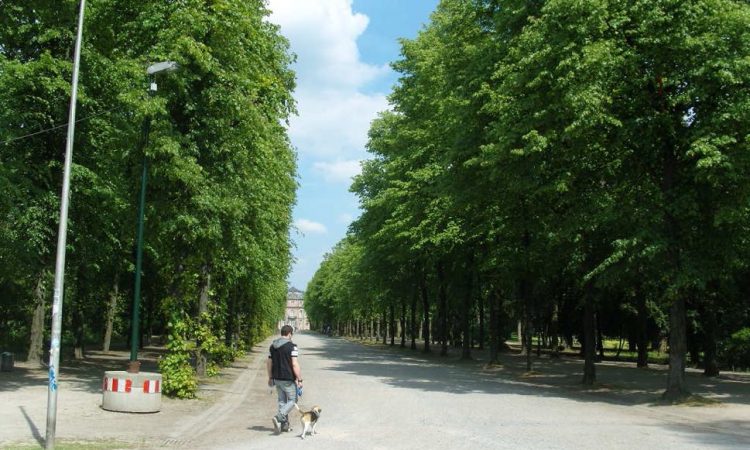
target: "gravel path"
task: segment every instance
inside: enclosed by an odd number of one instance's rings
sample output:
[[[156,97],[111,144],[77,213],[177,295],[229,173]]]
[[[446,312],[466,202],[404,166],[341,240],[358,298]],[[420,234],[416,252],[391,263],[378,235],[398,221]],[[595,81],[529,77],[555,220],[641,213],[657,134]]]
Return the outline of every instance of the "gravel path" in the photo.
[[[635,449],[656,448],[663,449],[750,448],[750,380],[745,376],[708,379],[688,373],[689,385],[695,392],[722,400],[720,405],[696,407],[654,405],[664,383],[663,370],[639,370],[620,364],[598,364],[599,384],[586,390],[579,385],[580,361],[539,359],[538,374],[530,377],[523,373],[523,358],[508,354],[502,356],[502,367],[485,370],[481,363],[461,363],[404,349],[385,348],[311,334],[296,335],[306,390],[299,404],[305,410],[316,404],[323,408],[317,435],[300,440],[297,412],[291,413],[295,431],[275,436],[270,419],[275,411],[275,396],[266,385],[265,365],[267,341],[224,373],[221,378],[201,387],[201,399],[189,401],[164,399],[162,411],[156,414],[124,414],[101,411],[100,369],[62,372],[58,422],[58,439],[130,443],[131,448],[273,449],[277,448],[336,449],[470,449],[482,448],[505,449]],[[0,374],[0,449],[10,442],[43,442],[46,407],[46,379],[43,372],[20,369],[11,374]]]
[[[681,406],[653,406],[635,395],[629,400],[602,390],[584,391],[566,381],[551,383],[526,381],[512,373],[478,372],[478,364],[445,364],[435,358],[424,358],[417,352],[368,347],[337,338],[327,338],[316,335],[297,335],[294,339],[300,348],[305,390],[300,403],[304,410],[316,404],[323,408],[317,435],[303,441],[294,433],[273,435],[270,418],[274,411],[274,399],[262,385],[265,378],[262,368],[250,402],[245,404],[244,433],[232,433],[226,427],[210,441],[201,442],[208,448],[264,448],[355,449],[474,449],[478,448],[633,449],[657,448],[662,449],[750,448],[750,410],[746,396],[736,395],[720,406],[694,408]],[[599,371],[604,379],[625,370],[632,374],[636,369],[616,367]],[[571,372],[562,361],[563,373]]]

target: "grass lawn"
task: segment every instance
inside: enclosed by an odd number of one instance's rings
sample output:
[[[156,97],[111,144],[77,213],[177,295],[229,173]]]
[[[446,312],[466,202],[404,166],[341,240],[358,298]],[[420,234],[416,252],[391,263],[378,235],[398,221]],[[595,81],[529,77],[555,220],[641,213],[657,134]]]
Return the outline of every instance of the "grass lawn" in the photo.
[[[55,450],[111,450],[132,448],[132,446],[128,444],[120,442],[94,441],[78,441],[58,440],[55,444]],[[1,448],[8,450],[21,450],[44,449],[44,444],[33,443],[35,444],[12,444]]]

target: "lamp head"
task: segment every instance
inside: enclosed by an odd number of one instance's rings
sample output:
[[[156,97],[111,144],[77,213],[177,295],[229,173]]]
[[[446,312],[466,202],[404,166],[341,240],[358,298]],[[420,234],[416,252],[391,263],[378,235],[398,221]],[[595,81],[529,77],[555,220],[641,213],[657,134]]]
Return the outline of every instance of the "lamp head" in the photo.
[[[179,67],[178,63],[173,61],[165,61],[150,65],[147,69],[147,75],[154,75],[161,72],[170,72],[178,69]]]

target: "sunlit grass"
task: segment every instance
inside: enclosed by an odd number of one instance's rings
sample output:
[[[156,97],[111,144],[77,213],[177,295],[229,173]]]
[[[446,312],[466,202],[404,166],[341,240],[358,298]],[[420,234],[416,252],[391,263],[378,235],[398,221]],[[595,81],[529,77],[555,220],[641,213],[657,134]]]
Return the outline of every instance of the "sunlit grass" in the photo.
[[[129,449],[134,447],[130,444],[120,442],[104,441],[86,441],[64,440],[57,440],[55,444],[55,450],[106,450]],[[0,445],[0,448],[7,450],[25,450],[40,449],[44,448],[44,444],[34,443],[21,443],[17,444],[10,444]]]

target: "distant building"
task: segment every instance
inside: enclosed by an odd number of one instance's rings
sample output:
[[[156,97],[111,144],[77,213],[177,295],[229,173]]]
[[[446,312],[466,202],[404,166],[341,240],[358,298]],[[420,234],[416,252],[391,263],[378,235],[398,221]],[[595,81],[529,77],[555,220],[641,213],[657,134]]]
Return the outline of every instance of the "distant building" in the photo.
[[[287,291],[286,313],[284,319],[279,322],[279,328],[284,325],[291,325],[295,331],[302,330],[310,330],[310,325],[304,309],[304,293],[296,288],[292,287]]]

